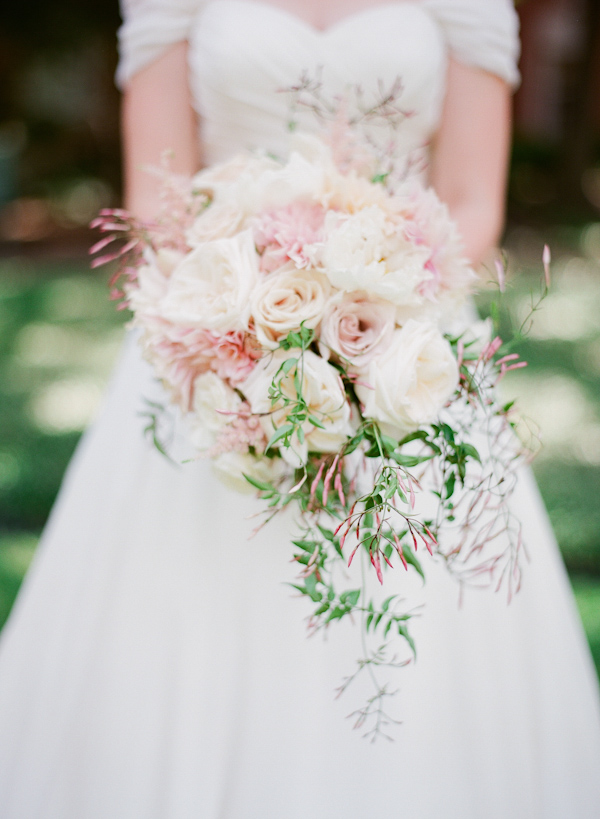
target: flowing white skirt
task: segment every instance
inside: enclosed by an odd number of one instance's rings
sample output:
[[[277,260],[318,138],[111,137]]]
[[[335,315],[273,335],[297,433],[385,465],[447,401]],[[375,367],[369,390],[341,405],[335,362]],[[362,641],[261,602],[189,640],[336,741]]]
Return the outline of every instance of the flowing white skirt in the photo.
[[[233,493],[217,482],[204,462],[175,467],[160,456],[142,436],[141,396],[154,392],[149,370],[130,341],[120,362],[98,421],[83,439],[72,462],[37,555],[0,643],[0,816],[4,819],[355,819],[595,819],[600,813],[600,713],[596,678],[561,560],[536,488],[528,472],[523,474],[515,503],[530,554],[522,590],[508,607],[505,595],[470,590],[459,609],[456,583],[432,565],[426,586],[415,591],[427,602],[423,615],[413,622],[419,658],[394,676],[399,691],[392,706],[403,721],[391,742],[368,743],[345,716],[363,702],[360,683],[336,700],[333,692],[361,654],[358,629],[342,622],[323,637],[306,638],[306,606],[284,582],[295,575],[289,560],[289,520],[281,517],[249,541],[257,500]],[[389,572],[391,592],[408,576]]]

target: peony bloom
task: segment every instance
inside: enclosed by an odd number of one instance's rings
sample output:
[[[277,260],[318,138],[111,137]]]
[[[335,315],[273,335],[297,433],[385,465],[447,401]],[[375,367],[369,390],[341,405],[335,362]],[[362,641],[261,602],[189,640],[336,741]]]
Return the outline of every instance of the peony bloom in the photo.
[[[353,214],[342,214],[331,211],[327,213],[325,225],[326,237],[323,247],[319,251],[319,267],[327,276],[334,287],[347,292],[359,290],[397,305],[418,305],[422,300],[417,288],[432,275],[425,267],[429,256],[428,248],[420,248],[406,239],[396,223],[390,219],[383,209],[374,205]]]
[[[262,253],[260,267],[263,272],[270,273],[291,260],[299,268],[305,268],[311,265],[311,256],[308,252],[309,246],[322,240],[325,211],[321,206],[304,202],[295,202],[288,206],[259,216],[254,229],[257,248]]]
[[[285,336],[291,331],[299,328],[302,321],[307,328],[315,329],[323,316],[331,288],[326,277],[314,270],[298,270],[291,265],[286,268],[263,279],[252,295],[251,313],[258,342],[266,348],[275,348],[280,338]]]
[[[221,332],[247,329],[250,312],[249,302],[251,293],[258,280],[258,260],[251,231],[245,231],[232,238],[220,239],[200,245],[183,259],[171,274],[168,292],[163,302],[163,315],[175,324]]]
[[[366,375],[367,384],[357,384],[355,388],[358,397],[364,406],[364,416],[379,422],[384,432],[396,437],[404,435],[410,429],[435,421],[441,410],[456,390],[458,383],[458,366],[449,344],[433,324],[409,320],[402,329],[395,331],[391,343],[386,352],[372,360]]]
[[[257,180],[267,171],[278,171],[282,164],[269,157],[262,155],[244,153],[236,155],[226,161],[201,170],[193,177],[193,186],[195,190],[209,195],[212,200],[219,201],[236,199],[234,194],[237,183],[247,184]]]
[[[450,216],[446,205],[440,201],[434,191],[430,189],[415,188],[408,195],[408,208],[405,214],[404,233],[416,245],[428,248],[429,252],[426,267],[431,274],[430,278],[420,285],[419,291],[428,301],[437,302],[443,299],[445,308],[447,302],[464,302],[466,295],[473,290],[477,277],[470,265],[464,257],[463,244],[456,225]]]
[[[319,199],[322,204],[329,209],[350,214],[355,214],[366,208],[375,206],[384,210],[389,206],[390,196],[382,185],[374,184],[368,179],[352,170],[344,175],[338,171],[327,174],[325,187]]]
[[[395,325],[395,307],[387,301],[371,298],[365,293],[358,291],[347,294],[337,294],[330,302],[322,321],[320,335],[324,356],[328,357],[331,351],[350,362],[355,369],[362,369],[369,365],[374,356],[385,351],[391,342]]]
[[[310,413],[316,417],[324,428],[315,427],[307,420],[303,426],[305,441],[294,440],[290,448],[280,448],[281,456],[294,467],[304,464],[310,451],[325,452],[337,452],[352,431],[350,420],[350,408],[338,372],[318,355],[308,351],[303,354],[301,391]],[[285,351],[278,348],[271,356],[265,357],[240,387],[247,398],[254,413],[262,415],[261,422],[268,440],[276,429],[285,423],[290,408],[277,405],[273,408],[267,392],[285,359],[300,357],[300,350]],[[282,392],[293,401],[297,398],[294,383],[295,366],[286,375],[280,376]]]
[[[235,186],[235,198],[242,203],[242,208],[258,213],[282,208],[299,201],[314,202],[324,187],[325,169],[321,163],[310,162],[294,150],[285,164],[262,173],[259,178],[251,181],[241,178]]]

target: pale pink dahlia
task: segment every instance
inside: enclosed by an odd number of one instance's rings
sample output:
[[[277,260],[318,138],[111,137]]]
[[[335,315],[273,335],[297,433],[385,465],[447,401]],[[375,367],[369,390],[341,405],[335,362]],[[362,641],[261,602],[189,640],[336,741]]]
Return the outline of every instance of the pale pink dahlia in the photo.
[[[264,214],[259,217],[255,226],[255,240],[258,250],[262,253],[260,267],[263,272],[269,273],[291,260],[300,268],[308,268],[311,262],[305,248],[322,240],[325,211],[320,205],[301,202],[297,202]]]

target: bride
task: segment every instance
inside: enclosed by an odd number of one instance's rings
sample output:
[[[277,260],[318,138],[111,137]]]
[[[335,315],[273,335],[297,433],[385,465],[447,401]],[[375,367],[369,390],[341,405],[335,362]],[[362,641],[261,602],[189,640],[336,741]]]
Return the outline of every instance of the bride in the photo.
[[[235,495],[214,479],[206,462],[173,467],[143,439],[141,400],[160,393],[133,340],[128,340],[99,417],[77,450],[31,571],[3,635],[0,654],[0,816],[5,819],[353,819],[392,817],[419,819],[593,819],[600,811],[600,716],[596,681],[563,567],[531,475],[523,473],[514,503],[530,554],[522,590],[508,607],[503,596],[471,590],[458,607],[454,582],[432,563],[426,586],[409,590],[413,604],[426,604],[414,627],[419,659],[398,674],[396,742],[366,743],[345,718],[356,706],[361,690],[334,699],[334,691],[360,654],[354,628],[342,624],[326,638],[306,640],[301,601],[291,599],[287,522],[276,519],[249,542],[255,498]],[[477,262],[497,239],[502,223],[511,88],[517,81],[517,22],[510,0],[422,0],[379,3],[362,0],[125,0],[118,80],[123,89],[127,206],[141,217],[153,216],[159,202],[154,180],[141,167],[158,163],[165,147],[174,151],[174,170],[188,173],[253,145],[283,154],[287,101],[277,91],[318,70],[332,95],[357,82],[365,89],[402,78],[402,102],[411,113],[398,136],[406,153],[419,149],[429,156],[429,178],[459,224],[470,259]]]

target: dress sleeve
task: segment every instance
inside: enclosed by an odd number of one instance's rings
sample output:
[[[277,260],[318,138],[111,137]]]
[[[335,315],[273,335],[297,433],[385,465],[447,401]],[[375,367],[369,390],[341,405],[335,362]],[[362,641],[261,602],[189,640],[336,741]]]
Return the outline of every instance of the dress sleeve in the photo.
[[[120,0],[123,23],[118,32],[119,54],[119,62],[116,74],[116,82],[119,88],[123,88],[135,73],[158,58],[167,47],[188,37],[195,16],[204,0]]]
[[[424,0],[424,4],[438,21],[444,33],[450,51],[459,61],[469,66],[478,67],[502,78],[513,87],[517,87],[520,77],[517,66],[520,53],[519,32],[519,20],[512,0]]]

